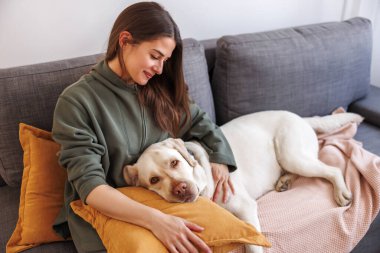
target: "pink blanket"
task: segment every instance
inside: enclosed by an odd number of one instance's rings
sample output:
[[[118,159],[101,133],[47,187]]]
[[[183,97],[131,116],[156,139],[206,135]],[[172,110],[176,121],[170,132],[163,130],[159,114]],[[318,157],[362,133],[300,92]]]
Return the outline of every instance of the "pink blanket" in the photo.
[[[380,158],[362,148],[361,144],[353,139],[357,129],[356,124],[349,124],[331,133],[318,136],[320,145],[320,159],[327,164],[338,167],[343,171],[346,182],[353,195],[353,202],[348,207],[339,207],[334,200],[332,186],[327,180],[315,178],[308,178],[300,177],[296,179],[290,190],[283,192],[270,192],[258,200],[259,214],[263,232],[272,244],[272,248],[265,248],[265,253],[291,252],[295,253],[316,252],[329,253],[350,252],[365,234],[379,211],[380,177]]]
[[[380,205],[379,201],[380,193],[380,158],[362,148],[361,144],[353,139],[357,129],[356,124],[349,124],[331,133],[319,135],[320,151],[319,155],[321,160],[327,164],[338,167],[342,170],[347,184],[353,195],[353,202],[348,207],[339,207],[334,200],[332,186],[327,180],[315,178],[308,178],[300,177],[296,179],[290,190],[283,192],[272,191],[262,197],[258,200],[259,216],[263,232],[272,244],[272,248],[265,248],[264,253],[312,253],[316,252],[325,253],[343,253],[350,252],[364,236],[379,211]],[[245,250],[241,247],[230,253],[241,253]]]

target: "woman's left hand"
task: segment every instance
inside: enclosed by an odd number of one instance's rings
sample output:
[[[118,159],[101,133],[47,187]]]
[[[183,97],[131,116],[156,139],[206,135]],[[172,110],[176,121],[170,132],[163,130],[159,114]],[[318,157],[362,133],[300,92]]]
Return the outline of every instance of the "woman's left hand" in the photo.
[[[224,202],[225,204],[228,199],[228,195],[230,191],[233,195],[234,193],[234,188],[232,183],[230,179],[230,176],[229,171],[227,165],[214,163],[211,163],[212,173],[215,185],[215,191],[212,200],[215,201],[217,200],[220,193],[223,187],[223,204]]]

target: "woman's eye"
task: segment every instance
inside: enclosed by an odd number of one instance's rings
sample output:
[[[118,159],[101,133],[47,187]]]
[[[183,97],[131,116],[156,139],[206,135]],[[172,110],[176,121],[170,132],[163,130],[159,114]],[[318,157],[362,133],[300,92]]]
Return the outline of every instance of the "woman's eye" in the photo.
[[[174,168],[178,165],[179,161],[177,160],[172,160],[170,164],[171,167]]]
[[[159,58],[153,55],[151,55],[151,58],[155,60],[159,60]]]
[[[150,183],[153,184],[155,184],[159,182],[160,178],[159,180],[159,177],[153,177],[150,179]]]

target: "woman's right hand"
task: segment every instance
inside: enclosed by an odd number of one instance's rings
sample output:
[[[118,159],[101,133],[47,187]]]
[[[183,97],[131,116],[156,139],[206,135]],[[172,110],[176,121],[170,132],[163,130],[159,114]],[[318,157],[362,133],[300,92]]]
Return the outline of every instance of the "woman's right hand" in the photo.
[[[152,233],[163,243],[170,253],[191,253],[204,252],[211,253],[210,249],[203,240],[202,240],[195,234],[192,232],[199,232],[203,231],[203,228],[193,223],[187,221],[181,218],[161,213],[162,217],[154,220],[151,229]]]

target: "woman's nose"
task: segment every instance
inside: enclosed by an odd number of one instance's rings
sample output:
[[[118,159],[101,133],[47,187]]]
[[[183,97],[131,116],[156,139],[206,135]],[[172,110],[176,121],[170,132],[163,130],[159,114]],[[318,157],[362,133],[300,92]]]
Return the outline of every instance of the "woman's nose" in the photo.
[[[157,64],[156,63],[153,67],[154,72],[159,75],[162,74],[163,66],[164,62],[163,64],[163,61],[158,61]]]

